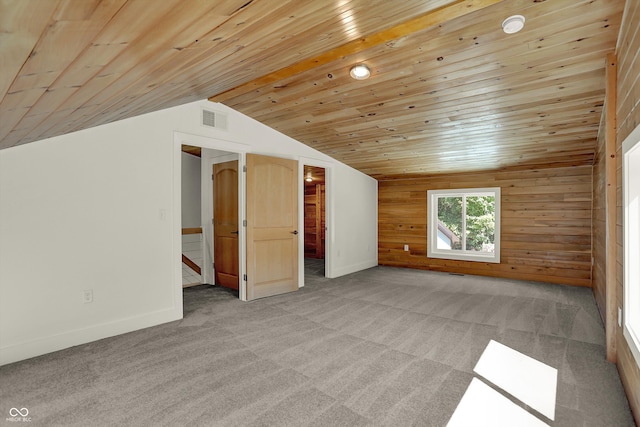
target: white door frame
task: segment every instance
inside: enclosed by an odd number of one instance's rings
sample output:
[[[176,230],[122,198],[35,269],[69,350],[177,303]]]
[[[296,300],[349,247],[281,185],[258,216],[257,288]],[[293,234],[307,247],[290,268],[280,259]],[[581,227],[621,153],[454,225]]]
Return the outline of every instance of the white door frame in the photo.
[[[182,241],[181,232],[181,145],[188,145],[234,153],[238,155],[238,205],[239,225],[246,216],[246,184],[245,175],[241,172],[246,162],[246,153],[253,151],[249,145],[207,137],[174,131],[174,138],[173,209],[174,227],[173,238],[173,250],[175,263],[174,270],[174,283],[176,291],[176,297],[182,307],[182,277],[181,254]],[[239,287],[239,299],[246,302],[246,281],[242,280],[246,272],[246,229],[240,225],[239,229],[238,244],[239,276],[240,280]],[[203,237],[203,277],[205,277],[205,247],[205,240]],[[211,219],[202,218],[202,221],[211,221]],[[204,233],[204,224],[202,224]]]
[[[331,277],[332,269],[332,265],[331,258],[333,243],[335,239],[333,233],[334,213],[332,196],[333,194],[333,163],[312,158],[304,157],[299,157],[299,182],[302,183],[299,187],[299,218],[299,222],[302,232],[300,233],[302,241],[299,245],[299,279],[300,287],[304,286],[304,183],[305,176],[304,171],[304,165],[316,167],[320,167],[325,169],[325,213],[326,217],[325,246],[325,252],[324,256],[325,266],[325,277]]]

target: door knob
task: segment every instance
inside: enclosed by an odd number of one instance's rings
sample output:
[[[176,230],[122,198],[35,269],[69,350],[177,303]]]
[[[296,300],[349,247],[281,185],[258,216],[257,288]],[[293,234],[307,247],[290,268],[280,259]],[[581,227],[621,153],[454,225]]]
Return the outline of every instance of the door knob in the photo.
[[[239,231],[237,230],[235,231],[231,231],[231,234],[239,234]]]
[[[295,231],[291,232],[292,234],[297,235],[298,233],[298,231],[297,230],[293,230]]]

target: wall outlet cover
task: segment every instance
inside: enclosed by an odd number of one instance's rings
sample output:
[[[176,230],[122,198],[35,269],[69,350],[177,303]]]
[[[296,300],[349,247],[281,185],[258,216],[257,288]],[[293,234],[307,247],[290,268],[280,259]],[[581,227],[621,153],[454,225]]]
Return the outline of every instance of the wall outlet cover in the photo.
[[[622,327],[622,311],[621,307],[618,307],[618,326],[621,327]]]
[[[91,303],[93,302],[93,293],[92,289],[88,290],[84,290],[83,293],[83,300],[84,304]]]

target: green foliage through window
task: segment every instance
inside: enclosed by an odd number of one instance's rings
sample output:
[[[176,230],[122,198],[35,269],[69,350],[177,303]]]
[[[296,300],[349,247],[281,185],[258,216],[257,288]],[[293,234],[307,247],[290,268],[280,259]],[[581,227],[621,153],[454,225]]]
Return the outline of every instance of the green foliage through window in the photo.
[[[477,195],[475,196],[450,196],[438,197],[438,206],[437,213],[438,219],[454,237],[451,243],[451,250],[461,250],[464,243],[466,243],[465,251],[493,252],[494,248],[495,228],[495,196]],[[463,239],[463,226],[465,234]]]

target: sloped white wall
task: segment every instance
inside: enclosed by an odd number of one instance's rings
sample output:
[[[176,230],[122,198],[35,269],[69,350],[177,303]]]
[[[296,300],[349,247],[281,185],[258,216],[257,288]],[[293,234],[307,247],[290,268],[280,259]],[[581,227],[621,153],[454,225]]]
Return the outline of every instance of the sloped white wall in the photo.
[[[314,159],[329,165],[335,188],[329,201],[334,230],[330,230],[331,275],[336,276],[377,265],[377,181],[224,106],[200,101],[29,144],[0,151],[0,365],[102,338],[182,318],[181,270],[176,236],[181,226],[179,199],[180,186],[174,185],[181,169],[180,153],[174,143],[174,131],[247,146],[247,151],[281,157]],[[224,112],[230,117],[228,131],[205,128],[200,123],[202,107]],[[93,303],[83,304],[83,292],[93,290]]]

